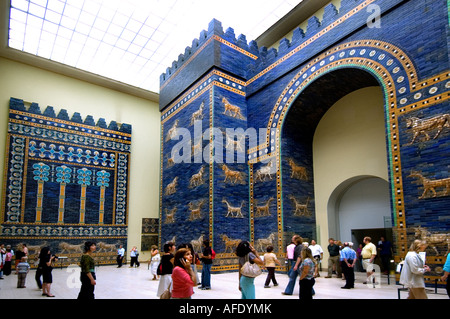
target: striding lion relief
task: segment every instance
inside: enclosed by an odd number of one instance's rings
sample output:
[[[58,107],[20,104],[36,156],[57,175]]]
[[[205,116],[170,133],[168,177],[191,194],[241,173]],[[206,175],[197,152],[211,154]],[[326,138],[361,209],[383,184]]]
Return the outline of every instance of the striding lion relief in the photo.
[[[413,228],[415,232],[415,238],[423,240],[425,240],[429,246],[433,249],[437,256],[438,254],[439,256],[439,250],[438,252],[437,246],[445,246],[447,250],[446,251],[444,255],[445,256],[449,255],[450,249],[450,233],[433,233],[422,227],[417,227]]]

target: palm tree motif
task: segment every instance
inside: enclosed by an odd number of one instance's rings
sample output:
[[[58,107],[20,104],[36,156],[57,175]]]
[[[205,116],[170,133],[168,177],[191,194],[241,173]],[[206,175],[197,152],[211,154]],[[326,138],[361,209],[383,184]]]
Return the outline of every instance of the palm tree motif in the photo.
[[[77,170],[77,174],[78,184],[81,185],[80,207],[80,224],[84,224],[85,222],[85,215],[86,209],[85,211],[86,199],[86,192],[87,186],[91,186],[91,181],[92,171],[91,171],[86,168],[82,168]]]
[[[61,184],[60,185],[59,205],[58,212],[58,223],[63,223],[64,221],[64,214],[65,194],[66,184],[70,183],[71,173],[72,173],[72,169],[64,165],[63,165],[56,168],[56,181]]]
[[[49,175],[50,167],[44,163],[40,162],[41,163],[37,163],[33,164],[33,169],[34,169],[33,173],[34,175],[33,179],[37,181],[38,183],[37,193],[36,216],[36,223],[38,223],[42,222],[42,213],[43,199],[44,183],[49,181]]]
[[[99,203],[100,201],[99,212],[99,224],[103,224],[104,220],[104,214],[105,194],[105,190],[109,185],[110,178],[110,173],[104,170],[102,170],[97,172],[97,176],[96,181],[97,179],[97,184],[100,188],[100,198]]]

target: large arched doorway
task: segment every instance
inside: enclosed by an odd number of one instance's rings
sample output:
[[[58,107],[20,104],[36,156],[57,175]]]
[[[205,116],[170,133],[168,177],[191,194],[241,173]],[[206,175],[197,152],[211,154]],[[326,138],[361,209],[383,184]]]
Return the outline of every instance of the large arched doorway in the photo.
[[[340,200],[345,193],[335,191],[346,181],[365,180],[367,176],[382,180],[384,189],[389,190],[387,166],[385,121],[383,93],[375,77],[363,70],[354,68],[343,68],[326,74],[316,80],[303,90],[292,104],[283,124],[281,143],[282,182],[283,194],[283,214],[285,238],[289,238],[294,233],[300,233],[309,240],[316,239],[325,249],[330,237],[340,235],[335,230],[340,217],[329,213],[330,200],[334,197]],[[299,167],[305,168],[306,174],[302,177],[293,175],[292,160]],[[298,210],[298,204],[308,205],[306,210],[313,214],[307,215]],[[385,200],[390,201],[388,196]]]

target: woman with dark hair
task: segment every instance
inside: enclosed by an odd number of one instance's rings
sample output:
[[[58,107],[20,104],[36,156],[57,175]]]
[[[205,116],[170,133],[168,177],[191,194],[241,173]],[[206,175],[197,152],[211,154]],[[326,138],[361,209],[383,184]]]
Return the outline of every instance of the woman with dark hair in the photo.
[[[95,261],[93,257],[93,254],[96,249],[96,243],[87,241],[89,242],[85,242],[84,253],[81,257],[80,265],[81,269],[80,278],[81,283],[81,287],[80,291],[78,295],[78,299],[95,299],[94,291],[96,283],[95,266]]]
[[[174,260],[174,267],[172,273],[172,299],[190,299],[193,293],[193,288],[197,283],[196,277],[191,265],[193,261],[193,256],[191,250],[188,248],[181,248],[175,253]]]
[[[51,252],[49,247],[43,247],[41,250],[39,257],[39,265],[42,269],[43,284],[42,285],[42,295],[44,296],[51,297],[55,297],[55,296],[51,294],[50,290],[52,282],[52,263],[56,258],[57,257],[51,255]]]
[[[236,249],[236,254],[239,258],[238,257],[239,265],[240,270],[247,260],[252,264],[255,263],[263,268],[264,264],[260,258],[256,250],[250,244],[248,241],[241,241]],[[255,299],[255,292],[254,277],[248,277],[243,275],[239,271],[239,289],[241,292],[241,299]]]
[[[158,266],[160,275],[160,279],[157,293],[157,297],[160,297],[171,284],[172,280],[171,275],[172,275],[174,260],[174,254],[176,247],[173,242],[169,242],[163,245],[163,249],[164,253],[161,258],[160,265]]]

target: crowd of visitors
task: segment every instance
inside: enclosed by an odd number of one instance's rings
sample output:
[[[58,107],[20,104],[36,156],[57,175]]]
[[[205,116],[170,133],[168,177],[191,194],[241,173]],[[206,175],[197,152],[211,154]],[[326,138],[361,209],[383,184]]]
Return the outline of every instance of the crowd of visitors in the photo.
[[[165,243],[161,253],[156,245],[151,246],[151,256],[148,264],[153,280],[159,280],[156,297],[178,299],[192,298],[194,287],[204,290],[211,290],[211,269],[215,257],[215,253],[208,240],[204,240],[201,253],[197,253],[190,243],[177,245],[171,242]],[[377,285],[375,272],[389,274],[393,255],[392,244],[382,236],[376,246],[367,235],[355,251],[352,242],[343,242],[330,238],[326,248],[328,253],[326,279],[336,277],[346,281],[341,289],[355,289],[355,271],[367,273],[364,284]],[[291,243],[287,245],[285,259],[289,280],[282,294],[293,295],[297,279],[299,284],[299,299],[312,299],[315,294],[315,278],[320,277],[321,264],[324,257],[324,249],[314,241],[305,242],[301,235],[292,236]],[[256,299],[255,278],[267,270],[267,275],[264,282],[264,288],[271,288],[270,283],[277,287],[276,266],[284,268],[271,245],[266,247],[266,251],[262,256],[248,241],[242,240],[235,250],[239,269],[238,286],[242,299]],[[399,264],[401,271],[399,283],[408,289],[408,299],[427,299],[424,276],[431,269],[425,262],[424,253],[428,243],[422,240],[414,240],[404,260]],[[26,288],[27,275],[30,270],[28,251],[26,244],[16,246],[14,251],[10,245],[0,244],[0,280],[4,276],[17,275],[17,288]],[[87,241],[84,246],[84,252],[80,259],[80,277],[81,287],[77,299],[95,299],[94,290],[96,285],[95,260],[96,243]],[[38,288],[42,290],[42,296],[55,297],[51,290],[53,279],[52,270],[58,257],[47,247],[43,247],[37,257],[35,280]],[[447,294],[450,296],[448,277],[450,272],[450,261],[447,257],[440,280],[446,283]],[[137,246],[130,250],[130,267],[139,267]],[[121,244],[117,250],[117,268],[122,267],[126,251]],[[200,276],[196,268],[202,265]]]

